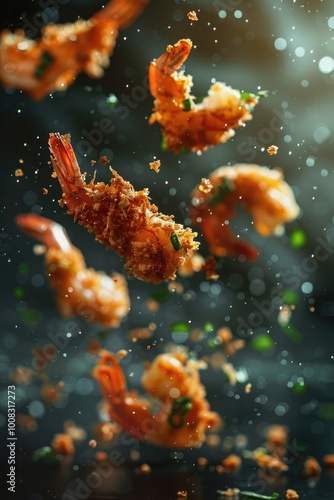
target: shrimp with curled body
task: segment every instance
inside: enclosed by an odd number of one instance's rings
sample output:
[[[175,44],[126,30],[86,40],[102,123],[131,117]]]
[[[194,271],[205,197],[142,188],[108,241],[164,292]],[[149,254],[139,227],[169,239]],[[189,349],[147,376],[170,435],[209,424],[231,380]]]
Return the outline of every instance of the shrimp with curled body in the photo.
[[[75,220],[87,228],[89,232],[94,232],[98,241],[114,249],[119,256],[126,259],[125,268],[138,278],[148,282],[157,283],[165,280],[174,279],[176,271],[182,266],[189,250],[198,248],[198,243],[192,240],[197,234],[179,224],[175,223],[172,216],[168,216],[158,212],[158,208],[150,203],[147,188],[136,192],[130,183],[124,180],[115,170],[111,169],[113,176],[109,186],[101,182],[95,184],[93,179],[87,185],[84,181],[71,144],[69,135],[50,134],[49,146],[52,154],[51,160],[63,191],[63,201],[67,207],[67,213],[74,216]]]
[[[89,322],[97,322],[108,327],[118,327],[121,320],[128,312],[130,308],[130,301],[126,281],[122,275],[114,272],[110,277],[103,272],[86,267],[83,255],[77,248],[73,246],[64,228],[59,224],[48,219],[32,213],[18,215],[15,220],[19,228],[31,237],[36,239],[46,246],[45,259],[46,274],[51,286],[57,293],[56,299],[59,311],[64,317],[80,316]]]
[[[92,78],[100,78],[103,74],[103,69],[109,65],[109,58],[113,51],[119,31],[131,24],[144,8],[149,0],[112,0],[102,9],[96,13],[87,21],[81,20],[63,25],[49,24],[42,28],[42,37],[37,42],[26,37],[22,29],[11,32],[6,28],[0,35],[0,80],[5,87],[22,89],[34,99],[38,100],[43,98],[46,94],[58,90],[64,90],[73,83],[77,74],[84,70]]]
[[[135,391],[128,391],[124,374],[115,355],[107,351],[102,351],[101,357],[94,371],[93,375],[99,382],[110,417],[126,431],[138,439],[160,446],[174,449],[201,445],[205,438],[205,433],[214,428],[220,423],[218,414],[211,411],[207,401],[204,387],[200,381],[198,370],[195,362],[189,359],[185,351],[178,351],[158,355],[151,364],[147,364],[142,379],[142,385],[149,395],[159,401],[159,408],[155,412],[153,402],[148,398],[140,395]]]
[[[188,57],[192,46],[191,39],[181,39],[176,44],[168,46],[165,53],[160,56],[157,60],[150,63],[149,70],[149,85],[151,93],[155,99],[154,104],[154,110],[149,120],[150,125],[157,121],[161,126],[165,145],[167,149],[178,153],[184,149],[188,151],[205,151],[208,147],[217,145],[225,142],[234,135],[234,128],[241,126],[247,120],[252,118],[251,111],[258,101],[258,96],[247,93],[247,97],[243,98],[242,94],[221,82],[217,82],[212,85],[206,97],[199,103],[191,96],[192,76],[177,71]]]
[[[258,254],[257,250],[248,243],[239,239],[232,234],[230,221],[235,215],[235,206],[238,202],[253,216],[255,229],[263,236],[280,235],[284,232],[284,224],[292,221],[299,215],[300,209],[296,202],[291,188],[284,180],[282,172],[278,169],[271,169],[253,164],[239,164],[232,166],[222,166],[211,173],[209,180],[212,186],[212,190],[204,192],[200,184],[192,193],[191,217],[194,225],[199,225],[212,253],[218,256],[232,255],[237,256],[242,254],[251,260],[257,258]]]

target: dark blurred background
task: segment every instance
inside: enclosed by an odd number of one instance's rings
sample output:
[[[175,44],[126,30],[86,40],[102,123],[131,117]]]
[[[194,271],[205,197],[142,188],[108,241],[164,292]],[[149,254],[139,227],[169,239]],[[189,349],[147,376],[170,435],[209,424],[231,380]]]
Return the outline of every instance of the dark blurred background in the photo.
[[[232,359],[241,380],[233,387],[222,374],[210,368],[202,374],[211,406],[226,420],[221,442],[243,433],[249,438],[248,448],[262,445],[264,428],[271,423],[287,425],[299,457],[313,455],[321,461],[323,454],[333,452],[334,428],[334,348],[333,336],[334,290],[332,275],[334,246],[333,194],[333,156],[334,15],[332,1],[275,0],[164,1],[153,0],[133,25],[121,33],[103,78],[94,81],[82,73],[64,93],[57,92],[37,103],[19,90],[0,90],[2,128],[1,139],[1,310],[0,369],[3,388],[0,395],[2,432],[6,438],[7,387],[17,366],[33,367],[33,349],[44,348],[56,335],[64,344],[45,371],[52,383],[64,381],[63,399],[50,405],[40,398],[41,379],[16,387],[16,412],[34,417],[38,427],[34,433],[19,432],[17,443],[25,498],[59,498],[77,468],[48,472],[52,486],[48,494],[23,474],[31,467],[31,453],[38,447],[48,445],[65,420],[71,419],[86,430],[88,438],[79,448],[73,464],[90,464],[95,452],[86,444],[99,417],[100,391],[90,375],[96,359],[85,351],[90,340],[97,339],[109,350],[128,349],[129,354],[122,363],[131,387],[139,389],[143,362],[164,351],[171,342],[188,346],[200,355],[210,355],[209,340],[213,333],[204,332],[200,341],[192,342],[190,336],[173,334],[171,325],[180,321],[203,330],[206,322],[212,323],[213,332],[225,325],[237,336],[247,337],[245,349]],[[116,254],[94,241],[94,237],[72,220],[58,204],[61,193],[58,182],[52,178],[47,144],[49,132],[70,133],[82,168],[92,174],[91,161],[107,154],[112,166],[138,190],[148,186],[153,201],[163,213],[174,214],[176,221],[187,224],[191,189],[218,166],[237,163],[253,163],[282,168],[301,208],[300,218],[287,226],[284,237],[263,239],[253,231],[250,216],[241,212],[233,222],[235,231],[257,245],[261,253],[256,263],[237,258],[219,259],[219,281],[207,281],[203,272],[187,279],[178,279],[185,293],[172,293],[156,312],[150,312],[146,303],[153,293],[166,290],[167,284],[154,286],[130,278],[131,310],[119,329],[109,330],[76,319],[70,322],[57,315],[52,292],[43,276],[43,258],[33,253],[34,242],[19,232],[14,223],[15,214],[33,211],[55,220],[66,228],[74,245],[82,250],[89,266],[106,271],[123,272],[123,264]],[[161,133],[158,125],[148,126],[153,101],[146,84],[149,61],[163,53],[167,45],[189,36],[194,45],[185,69],[194,77],[193,95],[204,96],[214,79],[245,91],[269,90],[269,95],[254,109],[253,118],[226,143],[201,154],[176,155],[161,150]],[[215,489],[224,487],[226,478],[213,480],[193,472],[192,465],[203,454],[215,465],[226,453],[226,447],[205,447],[177,453],[140,445],[141,461],[160,467],[143,486],[138,478],[118,471],[104,489],[133,498],[126,492],[117,489],[122,481],[145,492],[143,498],[167,498],[168,486],[165,493],[157,492],[158,485],[167,484],[170,476],[185,478],[189,467],[192,498],[215,498]],[[44,22],[62,23],[89,17],[102,6],[100,2],[61,1],[51,9],[48,2],[6,2],[0,28],[24,28],[29,36],[37,38]],[[302,483],[304,498],[332,498],[333,481],[326,475],[316,484]],[[132,343],[127,334],[132,328],[143,327],[156,322],[155,347],[147,352],[147,342]],[[286,303],[295,305],[288,329],[278,323],[277,295]],[[127,108],[126,117],[105,103],[111,93]],[[111,446],[130,462],[130,447],[118,442]],[[108,135],[98,131],[104,117],[110,118],[114,130]],[[97,165],[97,180],[108,182],[110,175],[105,166]],[[152,171],[147,164],[155,158],[162,162],[159,175]],[[265,149],[272,144],[278,146],[278,155],[269,156]],[[191,10],[197,11],[198,22],[190,22],[186,14]],[[252,392],[245,394],[245,382],[252,383]],[[202,255],[209,252],[200,235]],[[24,177],[15,177],[15,169],[22,168]],[[4,460],[8,454],[4,445],[1,450]],[[182,489],[181,479],[174,488]]]

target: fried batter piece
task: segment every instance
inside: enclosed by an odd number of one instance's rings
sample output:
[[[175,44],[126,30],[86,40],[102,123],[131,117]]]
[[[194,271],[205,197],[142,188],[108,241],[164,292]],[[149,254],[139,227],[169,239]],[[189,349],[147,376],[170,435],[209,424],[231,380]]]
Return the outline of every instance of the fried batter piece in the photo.
[[[157,283],[166,280],[174,279],[176,271],[182,266],[189,250],[198,248],[198,243],[193,241],[197,234],[179,224],[175,223],[172,216],[168,216],[158,212],[158,208],[150,203],[148,188],[136,192],[130,183],[124,180],[115,170],[111,169],[113,176],[108,186],[102,182],[95,184],[93,179],[87,185],[83,179],[76,158],[71,145],[69,135],[50,134],[49,146],[52,154],[51,159],[54,168],[63,191],[63,201],[67,207],[67,213],[74,216],[75,221],[87,228],[89,232],[94,232],[98,241],[114,249],[119,256],[126,259],[125,269],[138,278],[148,282]]]
[[[154,398],[158,407],[158,411],[153,410],[154,406],[150,399],[139,395],[134,391],[127,391],[125,376],[117,358],[113,353],[106,351],[101,351],[101,358],[92,374],[99,382],[110,417],[124,429],[136,438],[159,446],[176,449],[202,445],[205,438],[205,433],[215,427],[221,422],[217,413],[211,411],[205,396],[205,389],[200,380],[198,369],[195,361],[189,359],[186,351],[179,350],[158,355],[152,362],[145,365],[145,371],[141,381],[144,388],[150,396]]]
[[[157,122],[161,125],[165,148],[178,153],[185,150],[190,151],[205,151],[208,147],[217,145],[225,142],[236,133],[233,129],[242,125],[246,121],[252,118],[251,111],[258,102],[258,97],[248,94],[245,100],[239,91],[235,90],[221,82],[217,82],[212,85],[206,97],[199,104],[190,93],[193,84],[191,75],[184,75],[183,71],[177,71],[188,58],[192,45],[191,39],[181,39],[176,44],[168,46],[165,53],[160,56],[157,60],[150,63],[149,70],[149,85],[151,93],[154,98],[154,111],[149,119],[149,125]]]
[[[42,30],[42,38],[36,41],[27,38],[22,30],[10,31],[6,29],[0,33],[0,80],[4,87],[16,88],[26,91],[32,99],[40,100],[47,94],[57,90],[64,90],[73,83],[77,74],[83,71],[93,78],[100,78],[103,74],[103,69],[109,65],[109,58],[113,51],[119,31],[131,24],[144,8],[149,0],[112,0],[102,9],[86,21],[80,19],[74,23],[62,25],[48,24]]]
[[[271,169],[253,164],[237,164],[233,166],[222,166],[211,173],[209,180],[213,188],[210,192],[205,192],[198,186],[192,193],[191,217],[194,225],[199,225],[212,253],[217,256],[230,255],[234,256],[245,255],[247,259],[254,260],[258,255],[257,249],[236,237],[232,234],[230,221],[235,215],[235,206],[238,202],[253,216],[255,229],[263,236],[280,235],[284,233],[284,224],[294,220],[298,215],[300,210],[295,200],[292,189],[284,180],[282,172],[278,169]]]
[[[56,300],[60,314],[65,317],[79,316],[91,323],[99,323],[108,327],[118,327],[121,320],[130,310],[130,301],[126,281],[122,275],[114,272],[110,277],[103,272],[87,268],[82,253],[72,245],[64,228],[51,220],[32,213],[18,215],[15,220],[19,228],[31,237],[41,242],[46,246],[45,259],[46,275],[51,286],[57,293]]]

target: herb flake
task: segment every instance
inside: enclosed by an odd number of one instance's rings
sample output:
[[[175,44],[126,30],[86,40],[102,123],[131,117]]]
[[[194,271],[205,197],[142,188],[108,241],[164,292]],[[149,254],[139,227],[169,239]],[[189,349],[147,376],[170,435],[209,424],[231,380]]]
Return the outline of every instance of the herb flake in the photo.
[[[48,52],[44,52],[41,57],[40,63],[39,66],[35,69],[34,74],[35,78],[41,79],[42,78],[49,67],[53,60],[53,56],[51,56]]]

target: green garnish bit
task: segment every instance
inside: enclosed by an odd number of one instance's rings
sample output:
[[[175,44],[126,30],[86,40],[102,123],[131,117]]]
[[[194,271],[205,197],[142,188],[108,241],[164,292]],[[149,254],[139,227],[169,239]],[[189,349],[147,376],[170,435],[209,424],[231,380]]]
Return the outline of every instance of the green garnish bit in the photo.
[[[180,147],[179,152],[179,153],[184,154],[188,154],[190,152],[187,148],[183,147]]]
[[[251,341],[251,346],[253,350],[258,352],[271,350],[274,346],[275,344],[271,336],[267,334],[261,334],[254,337]]]
[[[53,58],[48,52],[44,52],[41,57],[41,60],[39,65],[36,69],[34,73],[34,76],[39,79],[43,77],[46,71],[52,62]]]
[[[235,190],[235,188],[234,184],[231,180],[227,179],[223,179],[222,183],[221,184],[216,191],[214,196],[209,200],[208,205],[210,206],[214,206],[219,203],[225,200],[227,196]]]
[[[48,446],[43,447],[35,450],[32,455],[32,460],[35,462],[40,463],[47,466],[55,466],[59,464],[60,460],[52,449],[52,448]]]
[[[193,106],[193,102],[192,99],[189,98],[184,100],[183,101],[184,108],[183,111],[187,111],[186,112],[191,110]]]
[[[29,267],[28,264],[23,263],[21,264],[20,264],[18,269],[19,273],[24,274],[25,274],[29,271]]]
[[[18,287],[18,286],[14,288],[13,293],[14,297],[18,299],[22,299],[24,295],[24,291],[22,287]]]
[[[294,290],[287,289],[282,291],[281,298],[284,304],[289,305],[294,305],[298,302],[299,296]]]
[[[39,311],[32,309],[26,309],[20,313],[20,321],[26,325],[30,326],[34,326],[38,324],[41,320],[42,319],[42,315]]]
[[[257,93],[255,93],[244,91],[240,92],[240,100],[242,101],[246,101],[249,99],[259,99],[268,97],[269,93],[270,92],[266,90],[262,90]]]
[[[300,331],[295,328],[290,322],[289,324],[285,325],[280,325],[283,331],[293,342],[297,343],[301,343],[303,339],[303,337]]]
[[[118,103],[118,99],[116,95],[112,94],[110,94],[107,98],[106,100],[107,104],[111,107],[115,107]]]
[[[289,238],[289,241],[292,248],[302,248],[307,242],[307,237],[305,233],[301,228],[296,228],[291,234]]]
[[[166,301],[169,297],[170,293],[168,289],[163,289],[161,290],[151,294],[150,297],[152,299],[159,303],[162,302]]]
[[[175,251],[178,251],[182,249],[183,248],[181,243],[180,242],[176,233],[173,233],[170,237],[171,242]]]
[[[165,137],[162,137],[161,143],[161,147],[160,145],[162,151],[167,151],[167,143]]]
[[[240,500],[254,499],[263,500],[275,500],[279,498],[279,494],[275,492],[270,496],[258,494],[253,492],[241,491],[238,494],[240,498]],[[226,496],[224,491],[218,490],[217,489],[217,493],[221,495]]]
[[[221,342],[218,341],[218,339],[209,339],[207,344],[209,348],[214,349],[221,345]]]
[[[171,411],[168,417],[168,421],[170,425],[174,428],[182,428],[184,424],[184,420],[186,415],[192,407],[192,403],[189,397],[185,396],[175,400],[172,405]]]
[[[104,339],[108,337],[110,332],[106,330],[101,330],[103,331],[99,331],[97,334],[97,335],[100,339]]]
[[[190,330],[190,325],[184,322],[177,322],[171,325],[171,332],[174,333],[188,333]]]
[[[199,98],[195,98],[194,101],[195,104],[201,104],[203,102],[204,98],[205,97],[197,97]]]
[[[208,333],[213,331],[214,327],[212,323],[207,321],[204,325],[203,330]]]

